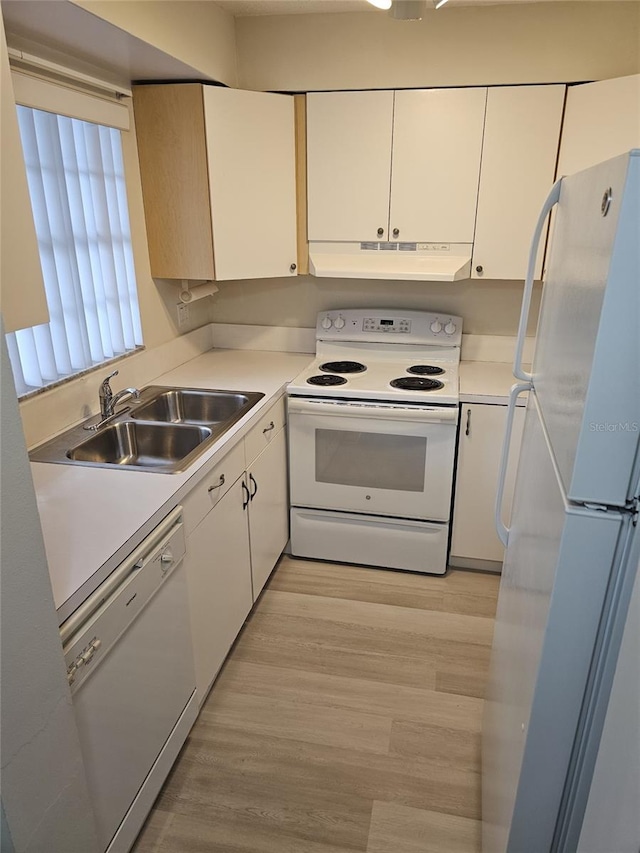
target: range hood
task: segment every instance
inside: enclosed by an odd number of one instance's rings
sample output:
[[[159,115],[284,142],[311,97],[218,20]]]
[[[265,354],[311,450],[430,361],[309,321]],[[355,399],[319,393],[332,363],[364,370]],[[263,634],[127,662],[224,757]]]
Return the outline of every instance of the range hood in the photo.
[[[392,243],[386,242],[309,242],[309,268],[312,275],[323,277],[427,281],[454,281],[471,278],[471,260],[473,244],[464,243],[405,243],[396,241]]]

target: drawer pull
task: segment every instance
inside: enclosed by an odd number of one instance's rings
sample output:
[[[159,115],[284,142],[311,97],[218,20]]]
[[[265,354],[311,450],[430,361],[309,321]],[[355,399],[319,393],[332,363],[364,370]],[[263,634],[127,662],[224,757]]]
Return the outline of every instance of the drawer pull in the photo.
[[[221,473],[218,483],[209,487],[208,490],[209,493],[221,487],[225,482],[225,475]]]
[[[273,430],[275,427],[274,421],[270,421],[270,422],[269,426],[263,429],[263,434],[265,434]]]

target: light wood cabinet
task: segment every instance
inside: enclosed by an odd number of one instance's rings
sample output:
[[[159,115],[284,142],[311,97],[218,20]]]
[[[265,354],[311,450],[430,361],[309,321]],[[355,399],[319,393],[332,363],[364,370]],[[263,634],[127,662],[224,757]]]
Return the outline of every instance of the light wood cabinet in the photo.
[[[472,242],[479,175],[486,94],[486,88],[429,90],[315,93],[307,95],[307,151],[308,235],[310,241],[407,241]]]
[[[499,465],[506,421],[507,405],[462,404],[457,463],[452,536],[449,562],[453,565],[475,568],[499,569],[504,555],[504,549],[495,531],[494,511]],[[503,503],[503,521],[508,526],[524,420],[525,407],[516,408]]]
[[[531,238],[543,202],[554,181],[566,87],[562,85],[543,86],[490,87],[488,93],[471,278],[506,279],[525,279]],[[545,240],[541,239],[535,277],[541,278]]]
[[[134,108],[152,276],[156,277],[195,280],[231,280],[296,275],[297,271],[294,106],[292,96],[232,89],[198,84],[134,86]]]
[[[187,536],[186,570],[189,590],[193,644],[199,702],[203,702],[238,633],[273,569],[289,537],[286,438],[284,400],[278,400],[241,441],[213,466],[183,501],[185,529]]]
[[[0,218],[0,241],[2,246],[0,268],[2,300],[1,308],[6,332],[49,322],[49,316],[39,252],[24,163],[24,157],[20,138],[3,23],[0,15],[0,82],[1,86],[0,103],[0,181],[2,188]]]

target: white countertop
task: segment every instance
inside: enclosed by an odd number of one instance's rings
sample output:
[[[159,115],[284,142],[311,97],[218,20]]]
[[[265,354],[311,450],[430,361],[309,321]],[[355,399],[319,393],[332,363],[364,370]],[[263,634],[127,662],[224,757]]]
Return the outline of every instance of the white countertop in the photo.
[[[507,404],[510,389],[518,380],[514,379],[512,363],[502,362],[472,361],[461,361],[459,374],[460,402],[464,403]],[[522,406],[526,405],[526,397],[522,396],[518,398],[518,405]],[[524,369],[529,369],[527,364]]]
[[[306,366],[313,356],[307,354],[236,350],[212,350],[157,378],[153,384],[244,391],[257,391],[266,394],[253,409],[207,450],[184,473],[172,474],[43,463],[31,464],[55,601],[60,623],[65,620],[204,475],[209,462],[216,457],[222,458],[257,422],[265,410],[283,394],[288,382]]]

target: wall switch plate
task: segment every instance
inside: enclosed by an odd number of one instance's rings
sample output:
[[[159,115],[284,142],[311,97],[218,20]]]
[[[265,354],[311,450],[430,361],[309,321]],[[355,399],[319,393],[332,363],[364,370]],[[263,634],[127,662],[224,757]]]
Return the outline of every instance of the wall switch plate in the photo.
[[[188,324],[190,315],[189,305],[181,302],[177,304],[178,327],[181,328]]]

